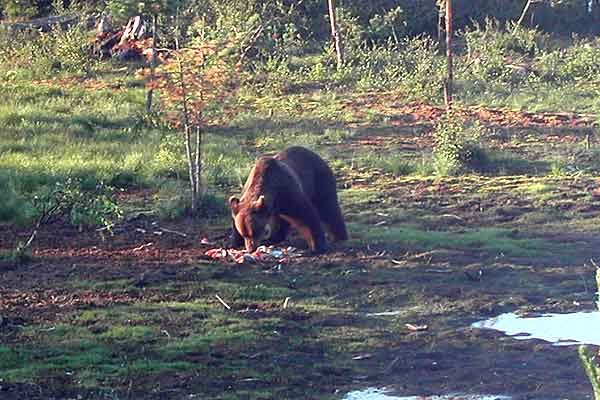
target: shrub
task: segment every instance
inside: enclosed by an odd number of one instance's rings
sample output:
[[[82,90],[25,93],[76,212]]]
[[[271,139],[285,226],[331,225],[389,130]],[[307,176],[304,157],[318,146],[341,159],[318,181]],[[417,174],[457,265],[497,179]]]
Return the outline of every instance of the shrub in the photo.
[[[163,219],[172,220],[180,218],[190,214],[190,200],[191,196],[188,188],[180,182],[174,182],[170,181],[162,185],[159,191],[154,197],[155,203],[159,217]],[[208,191],[202,196],[197,215],[201,217],[221,217],[227,215],[229,211],[228,204],[225,198]]]
[[[398,43],[400,39],[406,34],[407,26],[407,17],[405,11],[399,6],[386,11],[382,14],[375,14],[370,18],[367,30],[369,40],[375,43],[384,43],[388,41],[388,39],[393,38],[394,42]]]
[[[57,71],[79,72],[89,73],[96,61],[90,55],[90,35],[84,23],[84,21],[70,28],[63,28],[56,26],[48,32],[28,32],[10,33],[6,32],[0,33],[0,69],[13,75],[19,69],[31,76],[39,76],[43,77]]]
[[[34,0],[0,0],[0,10],[9,20],[16,21],[24,20],[29,19],[37,15],[38,11],[36,1]]]
[[[17,193],[17,192],[11,183],[8,177],[0,175],[0,222],[5,222],[22,223],[29,218],[32,210],[30,205],[23,196]]]
[[[111,232],[114,225],[122,216],[122,210],[116,202],[113,189],[102,184],[97,185],[94,190],[84,191],[80,182],[68,178],[66,181],[58,182],[54,185],[43,187],[28,202],[31,209],[31,234],[26,242],[18,241],[10,256],[15,261],[23,261],[28,258],[29,250],[35,238],[40,227],[61,220],[79,227],[99,226]]]
[[[528,78],[528,58],[542,55],[548,45],[548,36],[535,29],[529,29],[509,23],[503,28],[496,21],[487,19],[484,27],[478,25],[461,33],[466,43],[467,49],[467,63],[457,65],[457,75],[483,81],[492,81],[517,84]]]
[[[398,43],[389,42],[384,45],[376,45],[371,50],[365,51],[357,63],[357,71],[361,78],[358,82],[358,86],[365,89],[369,88],[386,89],[402,89],[411,97],[429,100],[438,99],[442,89],[445,71],[445,61],[440,55],[436,43],[429,37],[402,38]]]
[[[288,90],[293,79],[293,74],[290,68],[289,59],[284,56],[269,56],[261,62],[253,63],[253,71],[249,79],[249,83],[255,86],[255,88],[270,94],[279,95],[283,94]]]
[[[82,190],[81,182],[70,179],[63,182],[58,182],[52,186],[43,188],[33,197],[32,202],[35,212],[34,217],[37,221],[38,226],[49,223],[62,218],[73,225],[83,227],[100,226],[109,230],[113,227],[116,221],[122,217],[122,211],[116,202],[114,189],[101,183],[91,190]]]
[[[533,64],[533,69],[542,81],[552,82],[595,81],[600,73],[600,65],[597,61],[600,57],[600,41],[580,40],[576,39],[571,46],[565,49],[558,49],[546,52],[543,52],[536,57]]]
[[[161,177],[174,177],[178,179],[181,177],[185,177],[187,173],[187,166],[185,158],[185,146],[179,134],[174,132],[164,135],[160,144],[159,149],[151,163],[151,167],[153,175]]]
[[[480,164],[486,160],[484,151],[480,149],[478,144],[481,134],[481,127],[478,123],[474,123],[469,126],[462,122],[458,116],[451,112],[445,115],[434,128],[434,165],[436,174],[444,176],[456,174],[464,167],[475,165],[479,168],[482,168]]]
[[[466,41],[469,56],[486,54],[490,49],[494,49],[507,56],[514,56],[519,55],[532,57],[537,55],[548,47],[548,36],[545,34],[533,28],[526,28],[509,22],[504,28],[497,21],[487,18],[484,27],[478,24],[462,32],[461,35]]]
[[[598,61],[600,58],[600,47],[598,41],[594,42],[576,41],[573,45],[566,50],[563,57],[564,63],[560,69],[560,75],[563,80],[581,80],[596,81],[600,71],[600,65]]]

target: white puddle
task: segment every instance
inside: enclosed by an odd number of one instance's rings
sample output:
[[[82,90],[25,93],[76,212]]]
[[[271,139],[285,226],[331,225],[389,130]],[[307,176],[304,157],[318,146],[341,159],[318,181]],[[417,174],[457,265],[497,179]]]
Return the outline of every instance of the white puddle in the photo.
[[[389,391],[385,389],[370,388],[362,390],[350,392],[341,400],[511,400],[511,398],[507,396],[489,395],[467,395],[455,394],[439,396],[394,396],[388,395]]]
[[[518,340],[531,339],[539,339],[550,342],[557,346],[561,346],[581,344],[600,345],[600,312],[594,312],[581,312],[566,314],[545,314],[539,317],[520,317],[512,313],[502,314],[497,317],[471,324],[474,328],[499,330]]]

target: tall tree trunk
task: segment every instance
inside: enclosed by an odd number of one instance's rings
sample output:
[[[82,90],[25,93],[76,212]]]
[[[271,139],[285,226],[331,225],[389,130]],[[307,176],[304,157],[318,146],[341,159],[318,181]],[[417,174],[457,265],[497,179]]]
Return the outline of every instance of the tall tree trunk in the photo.
[[[344,62],[344,53],[343,51],[341,34],[338,27],[337,22],[335,8],[335,0],[328,0],[329,15],[330,19],[331,31],[332,37],[336,52],[337,60],[337,68],[339,69],[343,66]]]
[[[188,106],[187,95],[187,88],[185,84],[185,76],[183,62],[179,59],[178,67],[182,94],[182,116],[184,128],[186,151],[188,166],[188,172],[191,190],[191,208],[192,214],[196,214],[199,203],[199,192],[197,175],[199,159],[199,155],[197,153],[199,150],[199,146],[197,142],[196,151],[195,153],[192,142],[192,125],[190,117],[190,110]],[[198,143],[199,135],[196,140]]]
[[[151,49],[152,53],[151,52],[150,67],[150,80],[154,80],[155,76],[156,58],[157,33],[158,23],[158,14],[153,14],[153,32]],[[148,114],[151,112],[153,100],[153,88],[150,88],[147,93],[146,104],[146,113]]]
[[[441,49],[441,47],[442,33],[444,29],[444,15],[445,1],[443,0],[437,0],[436,4],[438,12],[437,33],[437,37],[438,43]]]
[[[450,110],[452,105],[453,89],[453,67],[452,44],[453,31],[452,22],[452,0],[446,0],[446,8],[445,12],[446,24],[446,46],[447,68],[447,75],[444,90],[444,94],[446,109]]]
[[[526,4],[525,5],[520,17],[516,23],[515,28],[515,30],[522,24],[530,8],[533,3],[539,2],[539,0],[528,0]]]
[[[191,208],[192,214],[195,214],[197,210],[197,206],[199,201],[197,196],[198,192],[196,182],[195,169],[193,153],[192,144],[192,127],[189,125],[184,126],[185,136],[186,151],[188,162],[188,170],[191,189]]]
[[[199,210],[202,197],[203,190],[202,179],[202,159],[201,155],[202,147],[202,136],[203,132],[200,123],[202,117],[198,115],[196,125],[196,142],[194,152],[194,158],[195,156],[194,165],[195,169],[194,174],[195,182],[194,186],[196,190],[195,198],[197,202],[194,208]]]

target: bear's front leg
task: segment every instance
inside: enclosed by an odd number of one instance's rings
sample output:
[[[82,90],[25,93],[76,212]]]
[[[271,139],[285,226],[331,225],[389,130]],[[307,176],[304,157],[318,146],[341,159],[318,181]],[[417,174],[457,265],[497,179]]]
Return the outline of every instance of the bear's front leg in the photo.
[[[316,210],[308,200],[299,199],[288,204],[281,212],[280,217],[292,225],[301,235],[307,242],[310,251],[316,254],[321,254],[328,251],[328,247],[324,231],[320,219]]]
[[[290,226],[290,223],[282,218],[277,217],[277,223],[272,226],[272,230],[271,237],[267,239],[267,244],[274,245],[279,243],[285,240],[288,234]]]
[[[234,248],[238,248],[243,246],[244,244],[244,240],[242,236],[240,235],[235,226],[235,224],[232,220],[232,224],[229,247]]]

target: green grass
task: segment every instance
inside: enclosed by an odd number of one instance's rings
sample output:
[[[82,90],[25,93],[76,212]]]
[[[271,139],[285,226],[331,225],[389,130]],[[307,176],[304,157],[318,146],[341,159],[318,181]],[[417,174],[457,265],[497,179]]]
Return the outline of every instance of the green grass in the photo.
[[[457,97],[462,103],[472,105],[480,105],[484,104],[489,107],[498,108],[507,108],[530,112],[566,111],[581,113],[596,113],[600,106],[600,102],[597,95],[598,91],[597,85],[585,83],[576,84],[572,83],[557,84],[553,83],[547,83],[527,85],[527,84],[512,88],[504,84],[487,82],[483,90],[477,90],[470,82],[462,85]]]
[[[143,97],[141,92],[84,91],[76,87],[59,89],[24,83],[1,86],[0,92],[0,125],[3,129],[0,145],[0,182],[12,189],[13,200],[36,192],[42,186],[64,180],[68,177],[80,179],[85,187],[93,187],[100,181],[116,186],[141,185],[153,178],[144,167],[154,155],[161,134],[157,130],[144,127],[139,116]]]
[[[354,236],[354,241],[364,241],[383,244],[392,244],[404,246],[408,248],[416,248],[428,250],[437,249],[477,250],[497,255],[502,254],[509,256],[534,257],[544,255],[549,255],[550,251],[557,249],[557,245],[540,239],[515,237],[511,230],[492,228],[482,228],[464,232],[440,231],[428,231],[415,226],[408,225],[388,227],[357,225],[351,224],[349,228]]]
[[[21,335],[29,338],[30,343],[18,346],[0,346],[0,374],[5,380],[15,382],[34,382],[38,379],[69,374],[74,376],[83,387],[105,386],[118,381],[124,376],[144,376],[171,371],[203,369],[203,364],[194,365],[184,359],[187,354],[205,353],[215,346],[243,349],[245,343],[256,340],[261,331],[273,329],[273,322],[268,319],[257,323],[240,318],[224,316],[221,310],[195,316],[201,318],[188,336],[178,336],[175,330],[170,334],[158,325],[153,325],[154,321],[166,323],[169,310],[181,309],[181,304],[164,304],[159,307],[123,306],[95,311],[84,311],[74,316],[74,321],[88,326],[61,324],[49,328],[39,325],[27,327]],[[130,321],[124,326],[123,321]]]
[[[125,376],[147,375],[172,371],[193,369],[195,365],[184,361],[168,361],[158,358],[128,358],[126,353],[118,354],[111,343],[92,340],[73,340],[72,342],[45,346],[41,349],[30,346],[26,346],[16,349],[4,346],[0,347],[0,372],[5,380],[13,382],[35,382],[36,379],[72,375],[79,382],[80,386],[85,388],[110,387],[111,381],[118,381]]]
[[[362,154],[356,155],[352,158],[352,163],[355,167],[362,168],[369,170],[378,170],[396,177],[404,176],[413,174],[418,171],[418,166],[412,161],[406,159],[406,155],[392,150],[392,153],[385,153],[372,151],[368,152],[362,152]]]

